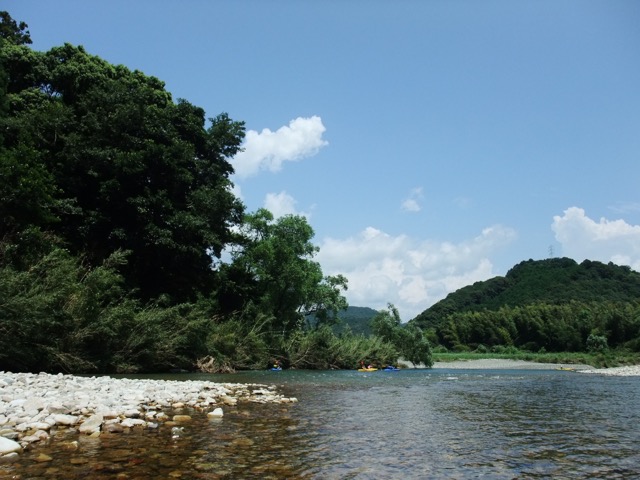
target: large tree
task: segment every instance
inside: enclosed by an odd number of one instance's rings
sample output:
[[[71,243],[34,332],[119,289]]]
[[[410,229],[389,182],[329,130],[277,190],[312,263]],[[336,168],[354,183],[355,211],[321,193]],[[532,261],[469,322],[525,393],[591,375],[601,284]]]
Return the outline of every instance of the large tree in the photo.
[[[44,53],[33,51],[19,42],[1,42],[0,61],[7,71],[8,113],[2,117],[0,126],[4,134],[0,171],[8,181],[0,186],[2,198],[2,228],[4,232],[17,232],[34,225],[62,238],[73,253],[82,254],[91,265],[99,265],[115,251],[122,250],[130,253],[125,273],[129,286],[138,289],[143,299],[168,294],[176,301],[190,299],[213,287],[212,257],[218,257],[232,236],[231,228],[242,220],[243,204],[232,194],[229,176],[233,171],[228,159],[239,151],[244,134],[244,123],[231,120],[225,113],[209,120],[208,127],[203,109],[182,100],[174,102],[160,80],[122,66],[114,66],[78,47],[67,44]]]
[[[371,320],[371,327],[375,335],[390,343],[395,346],[399,354],[402,358],[411,362],[416,366],[422,363],[427,367],[433,366],[432,354],[430,344],[420,328],[414,324],[402,324],[398,309],[392,304],[388,304],[388,310],[380,310],[376,316]]]
[[[246,215],[243,227],[239,234],[237,246],[232,253],[232,262],[221,267],[225,279],[220,298],[223,308],[230,310],[246,311],[250,309],[272,318],[268,327],[274,333],[287,335],[303,326],[305,316],[313,313],[326,322],[336,317],[339,311],[346,309],[348,305],[342,293],[347,287],[347,279],[342,276],[324,276],[319,264],[313,258],[319,249],[311,241],[314,235],[313,230],[304,217],[293,215],[282,216],[276,220],[268,210],[260,209],[256,213]]]

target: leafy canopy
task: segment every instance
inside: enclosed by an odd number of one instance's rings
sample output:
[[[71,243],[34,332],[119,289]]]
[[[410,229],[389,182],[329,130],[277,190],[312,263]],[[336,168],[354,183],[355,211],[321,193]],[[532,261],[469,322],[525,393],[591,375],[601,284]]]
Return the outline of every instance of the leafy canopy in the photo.
[[[115,66],[69,43],[46,52],[36,52],[16,41],[1,43],[0,62],[7,72],[6,87],[8,110],[0,121],[3,138],[0,172],[8,181],[0,185],[2,230],[15,234],[32,225],[50,231],[63,239],[73,253],[81,254],[93,265],[99,265],[115,251],[130,252],[129,261],[124,270],[128,286],[138,290],[142,298],[150,299],[165,294],[177,301],[193,299],[214,287],[212,257],[218,257],[233,235],[230,229],[241,221],[244,207],[231,191],[230,175],[233,171],[229,158],[239,151],[244,134],[244,123],[231,120],[225,113],[210,119],[207,127],[204,111],[184,100],[174,102],[160,80],[122,66]]]

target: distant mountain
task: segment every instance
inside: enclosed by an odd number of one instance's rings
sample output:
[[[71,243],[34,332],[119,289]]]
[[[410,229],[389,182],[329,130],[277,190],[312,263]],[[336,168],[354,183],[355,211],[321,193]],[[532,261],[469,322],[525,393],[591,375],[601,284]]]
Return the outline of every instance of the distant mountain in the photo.
[[[362,334],[368,337],[372,332],[370,326],[370,322],[378,312],[378,311],[368,307],[362,307],[350,306],[345,310],[340,311],[338,315],[339,319],[338,323],[332,326],[334,333],[339,334],[346,330],[347,326],[353,334]],[[307,318],[308,325],[312,326],[315,325],[315,315],[311,314]]]
[[[362,307],[350,306],[344,311],[340,312],[339,317],[341,322],[334,326],[334,332],[341,333],[348,326],[354,334],[363,334],[366,336],[371,335],[370,320],[379,312],[369,307]]]
[[[523,261],[509,270],[504,277],[500,276],[459,289],[420,314],[411,321],[423,328],[438,328],[449,314],[473,311],[496,310],[504,306],[515,307],[539,303],[558,305],[573,301],[586,303],[603,301],[614,302],[637,302],[640,298],[640,274],[628,267],[586,260],[579,264],[570,258],[555,258],[551,259]]]

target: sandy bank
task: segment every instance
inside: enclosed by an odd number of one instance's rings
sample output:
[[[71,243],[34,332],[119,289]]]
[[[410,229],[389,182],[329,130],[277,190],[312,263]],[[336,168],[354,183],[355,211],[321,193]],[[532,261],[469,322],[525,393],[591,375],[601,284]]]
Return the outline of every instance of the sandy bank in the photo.
[[[438,369],[446,368],[451,369],[533,369],[538,370],[561,369],[570,369],[582,373],[596,374],[612,376],[640,376],[640,365],[609,368],[593,368],[593,366],[558,363],[542,363],[519,360],[499,359],[480,359],[465,361],[461,360],[449,362],[435,362],[433,368]]]
[[[569,368],[577,370],[592,369],[593,367],[582,365],[551,363],[541,363],[521,360],[501,359],[479,359],[475,360],[460,360],[448,362],[435,362],[432,368],[469,369],[523,369],[550,370],[564,368]]]

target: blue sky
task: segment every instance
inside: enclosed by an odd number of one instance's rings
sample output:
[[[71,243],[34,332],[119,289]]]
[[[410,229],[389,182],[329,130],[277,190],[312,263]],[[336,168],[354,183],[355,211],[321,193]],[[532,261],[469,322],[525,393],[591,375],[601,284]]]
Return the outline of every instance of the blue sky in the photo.
[[[247,124],[245,151],[233,160],[237,192],[251,212],[266,206],[278,216],[290,213],[305,215],[315,232],[324,274],[344,274],[349,280],[349,304],[380,309],[393,302],[405,322],[460,287],[504,273],[522,260],[562,256],[628,265],[640,272],[640,2],[633,0],[570,0],[276,1],[135,0],[45,2],[34,0],[5,0],[1,8],[28,24],[36,51],[67,43],[84,46],[89,53],[162,79],[175,99],[183,98],[205,109],[210,118],[223,111]]]

